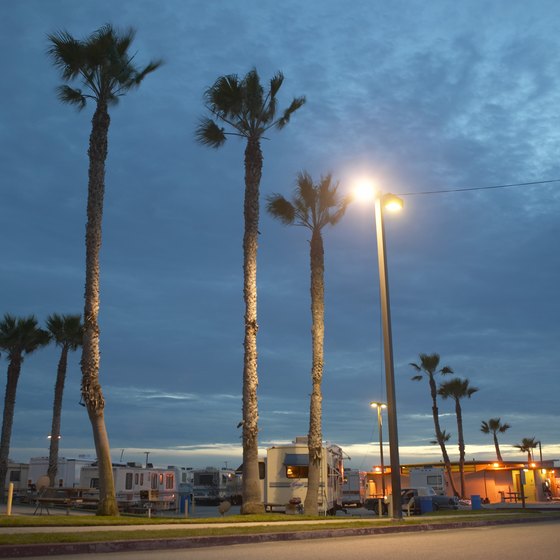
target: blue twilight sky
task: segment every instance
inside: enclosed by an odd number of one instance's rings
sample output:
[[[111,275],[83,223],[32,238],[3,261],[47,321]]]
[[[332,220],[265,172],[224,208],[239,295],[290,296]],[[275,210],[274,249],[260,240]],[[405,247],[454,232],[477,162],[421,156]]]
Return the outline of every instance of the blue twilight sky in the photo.
[[[243,142],[232,137],[220,151],[196,145],[193,132],[203,111],[202,93],[218,76],[257,68],[265,83],[279,69],[286,75],[279,99],[284,108],[294,96],[307,95],[307,103],[281,132],[272,131],[263,143],[262,201],[271,193],[291,194],[298,171],[307,170],[317,179],[330,171],[346,191],[358,177],[369,173],[386,192],[407,193],[404,212],[386,220],[392,300],[395,367],[401,461],[436,460],[428,385],[410,381],[419,352],[440,352],[442,361],[481,389],[463,405],[468,458],[493,459],[492,439],[479,432],[480,422],[496,415],[513,426],[501,439],[506,458],[522,457],[510,446],[527,436],[542,439],[545,458],[560,458],[559,416],[560,310],[560,182],[536,186],[414,196],[420,192],[560,179],[560,4],[555,1],[372,1],[298,0],[0,0],[0,189],[0,313],[49,315],[83,311],[85,205],[91,106],[79,113],[57,101],[55,89],[61,82],[46,55],[47,34],[63,28],[81,39],[107,22],[138,29],[134,47],[139,65],[162,57],[166,63],[111,111],[101,269],[101,382],[107,399],[106,418],[114,458],[142,461],[147,450],[154,463],[186,466],[239,464],[243,325],[242,258]],[[384,396],[373,208],[354,204],[338,227],[325,232],[326,270],[326,323],[324,389],[324,437],[344,447],[356,469],[378,463],[376,417],[367,404]],[[260,441],[263,448],[307,433],[310,384],[309,234],[301,228],[286,228],[266,215],[262,204],[258,268]],[[20,379],[10,455],[15,461],[46,454],[58,350],[50,347],[26,358]],[[86,409],[79,406],[79,354],[71,356],[64,402],[61,451],[65,456],[94,452]],[[441,403],[442,425],[457,438],[452,403]],[[1,357],[0,372],[4,383],[7,360]]]

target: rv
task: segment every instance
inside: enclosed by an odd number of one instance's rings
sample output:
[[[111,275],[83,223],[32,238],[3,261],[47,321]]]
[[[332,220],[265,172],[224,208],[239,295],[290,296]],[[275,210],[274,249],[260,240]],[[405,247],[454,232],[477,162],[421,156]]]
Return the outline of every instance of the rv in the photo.
[[[130,462],[126,463],[113,463],[113,474],[117,503],[126,510],[152,506],[156,509],[165,510],[177,508],[177,500],[178,486],[181,482],[184,469],[176,467],[161,468],[153,467],[149,462],[146,467],[138,463]],[[82,468],[80,476],[80,488],[99,489],[99,476],[97,464]],[[185,472],[185,481],[188,474]]]
[[[307,436],[298,437],[290,444],[274,446],[267,450],[264,501],[266,510],[285,511],[290,508],[290,504],[303,504],[307,490],[308,467],[309,463]],[[329,514],[334,515],[337,509],[342,508],[343,466],[342,451],[340,447],[330,444],[323,444],[320,471],[319,506],[319,512],[324,515]]]
[[[344,472],[344,480],[342,492],[342,503],[343,507],[350,506],[362,507],[365,502],[366,496],[366,473],[358,470],[354,470],[347,468]]]
[[[80,474],[83,467],[92,465],[96,459],[85,455],[80,455],[76,458],[72,458],[58,457],[57,469],[54,486],[61,488],[71,488],[79,486]],[[35,487],[40,477],[47,475],[49,460],[47,456],[41,457],[34,457],[30,459],[28,477],[28,483],[31,488]]]
[[[444,470],[442,467],[421,467],[419,468],[410,468],[409,473],[409,480],[408,485],[413,488],[418,487],[432,487],[436,494],[442,496],[446,494]]]
[[[234,470],[225,468],[219,469],[212,467],[207,467],[203,469],[193,469],[192,474],[192,483],[193,495],[196,503],[208,505],[216,505],[223,501],[228,501],[233,504],[237,504],[241,503],[241,477]]]
[[[7,473],[5,481],[5,490],[7,491],[11,482],[13,486],[14,495],[18,496],[26,493],[28,489],[29,479],[28,481],[29,464],[23,463],[16,463],[9,460]]]

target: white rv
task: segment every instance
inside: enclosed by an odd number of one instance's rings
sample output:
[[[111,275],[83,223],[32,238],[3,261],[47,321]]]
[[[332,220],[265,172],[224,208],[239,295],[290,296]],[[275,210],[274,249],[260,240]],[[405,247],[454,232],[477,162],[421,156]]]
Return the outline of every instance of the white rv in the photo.
[[[366,496],[366,487],[367,483],[366,478],[366,472],[361,471],[348,468],[344,470],[344,480],[342,494],[342,504],[344,507],[352,505],[358,507],[362,507],[365,502]]]
[[[274,446],[267,450],[265,485],[264,500],[266,509],[285,511],[289,504],[299,503],[303,504],[307,490],[308,467],[309,463],[307,436],[298,437],[290,444]],[[340,447],[330,444],[323,444],[320,471],[319,510],[321,514],[335,514],[336,510],[342,507],[343,464],[342,451]]]
[[[207,467],[203,469],[192,469],[192,482],[193,496],[198,504],[217,505],[222,501],[226,500],[233,504],[237,504],[241,503],[241,476],[234,470],[224,468],[220,469],[213,467]]]
[[[177,507],[178,487],[182,480],[182,470],[177,467],[160,468],[154,467],[149,464],[145,467],[138,463],[131,462],[127,463],[113,463],[113,473],[117,503],[126,509],[133,509],[148,503],[152,504],[156,509],[173,509]],[[81,468],[80,487],[94,489],[99,489],[99,476],[97,464]]]
[[[410,468],[409,473],[409,481],[408,485],[413,488],[420,487],[431,487],[437,495],[446,495],[446,482],[443,467],[426,467],[422,468]]]
[[[28,481],[29,464],[23,463],[16,463],[10,460],[8,462],[8,468],[5,481],[5,490],[7,491],[10,483],[14,484],[14,495],[22,495],[26,493],[28,489],[29,479]]]
[[[85,455],[80,455],[76,458],[71,458],[59,457],[58,460],[54,486],[61,488],[71,488],[79,486],[80,476],[81,470],[86,466],[90,466],[96,459]],[[28,481],[29,485],[36,485],[39,478],[47,475],[49,458],[45,456],[43,457],[34,457],[30,459],[28,475]]]

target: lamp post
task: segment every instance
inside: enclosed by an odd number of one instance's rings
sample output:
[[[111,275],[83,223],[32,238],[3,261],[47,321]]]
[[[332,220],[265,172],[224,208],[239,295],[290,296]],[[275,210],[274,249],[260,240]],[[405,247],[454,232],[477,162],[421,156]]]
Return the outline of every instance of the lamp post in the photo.
[[[392,500],[392,519],[397,520],[402,519],[401,496],[400,463],[398,444],[398,432],[394,374],[393,350],[388,276],[383,216],[383,208],[393,211],[402,209],[403,205],[402,199],[390,193],[382,193],[378,192],[375,197],[375,214],[380,292],[382,323],[384,353],[385,375],[387,395],[388,424],[390,453]],[[372,190],[370,185],[362,184],[357,187],[357,194],[363,198],[370,197]]]
[[[377,409],[377,417],[379,436],[380,460],[381,470],[382,492],[383,497],[385,497],[386,493],[384,474],[385,473],[384,466],[383,444],[382,429],[382,409],[387,407],[386,403],[376,402],[371,402],[370,406]]]

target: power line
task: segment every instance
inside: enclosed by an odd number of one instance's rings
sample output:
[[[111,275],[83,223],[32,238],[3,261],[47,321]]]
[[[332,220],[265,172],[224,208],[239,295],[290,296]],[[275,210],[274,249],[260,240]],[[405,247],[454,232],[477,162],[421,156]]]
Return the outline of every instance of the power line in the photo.
[[[540,185],[560,182],[560,179],[529,182],[510,184],[476,187],[453,189],[445,189],[429,191],[402,193],[398,194],[398,196],[406,196],[425,195],[445,193],[452,193],[459,192],[483,190],[507,188],[515,187],[528,186]]]

